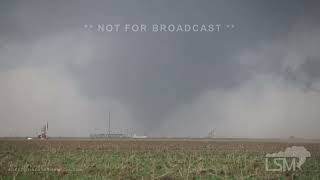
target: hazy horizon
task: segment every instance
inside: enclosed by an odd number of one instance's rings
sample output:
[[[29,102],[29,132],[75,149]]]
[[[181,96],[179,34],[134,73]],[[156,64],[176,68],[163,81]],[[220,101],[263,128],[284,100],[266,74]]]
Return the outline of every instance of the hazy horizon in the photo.
[[[163,1],[129,0],[87,1],[81,0],[51,1],[29,0],[31,1],[5,0],[0,3],[0,136],[35,136],[45,123],[49,123],[49,137],[85,137],[92,133],[100,133],[108,128],[108,112],[111,112],[111,131],[116,132],[129,131],[141,135],[156,137],[205,137],[213,128],[217,137],[264,138],[286,138],[293,136],[300,138],[320,138],[320,23],[319,1],[309,1],[287,0],[282,1],[270,0],[243,0]],[[196,25],[222,24],[222,28],[217,32],[99,32],[94,29],[99,24],[120,24],[122,29],[127,24],[147,24],[149,28],[154,24],[181,24]]]

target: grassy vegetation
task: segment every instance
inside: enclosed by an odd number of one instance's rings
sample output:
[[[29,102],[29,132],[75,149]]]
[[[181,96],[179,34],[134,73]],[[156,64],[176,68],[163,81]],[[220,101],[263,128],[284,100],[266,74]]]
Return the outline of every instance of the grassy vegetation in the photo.
[[[41,141],[35,140],[30,141],[18,140],[2,140],[0,143],[0,179],[110,179],[320,179],[320,158],[320,144],[298,144],[276,143],[232,142],[181,141],[140,141],[126,140],[100,141],[56,140]],[[303,166],[303,170],[292,171],[288,172],[269,172],[265,171],[264,157],[266,153],[275,152],[282,150],[293,145],[301,145],[305,147],[310,151],[312,155]]]

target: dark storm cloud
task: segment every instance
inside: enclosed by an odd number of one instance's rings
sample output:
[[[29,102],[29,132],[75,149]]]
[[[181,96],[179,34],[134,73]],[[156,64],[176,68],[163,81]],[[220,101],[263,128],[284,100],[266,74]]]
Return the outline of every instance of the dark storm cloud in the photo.
[[[176,111],[181,106],[192,104],[208,92],[217,91],[233,92],[257,74],[269,74],[287,78],[288,82],[294,79],[300,82],[316,82],[319,77],[317,69],[320,68],[317,60],[302,60],[296,69],[287,70],[292,67],[283,67],[288,53],[290,32],[295,31],[295,25],[302,20],[315,18],[305,26],[311,28],[318,26],[315,20],[319,18],[316,1],[255,1],[251,0],[239,1],[143,1],[114,1],[1,1],[0,14],[1,29],[0,33],[1,49],[3,60],[0,61],[0,70],[4,72],[25,66],[36,67],[62,65],[64,71],[63,75],[71,79],[81,98],[92,100],[110,96],[126,106],[133,123],[143,131],[150,134],[154,131],[161,135],[175,134],[161,129],[162,124],[168,122],[167,117]],[[109,33],[87,32],[82,25],[88,23],[93,24],[104,23],[144,23],[148,24],[163,23],[167,24],[184,23],[190,24],[215,23],[232,23],[236,25],[236,29],[230,32],[208,33]],[[298,30],[298,37],[304,30]],[[305,52],[302,58],[306,57]]]
[[[300,87],[306,91],[313,91],[320,92],[320,87],[318,83],[320,82],[320,75],[319,71],[320,67],[320,57],[318,56],[306,56],[304,60],[297,68],[293,68],[287,67],[283,73],[283,75],[288,81],[296,84]]]

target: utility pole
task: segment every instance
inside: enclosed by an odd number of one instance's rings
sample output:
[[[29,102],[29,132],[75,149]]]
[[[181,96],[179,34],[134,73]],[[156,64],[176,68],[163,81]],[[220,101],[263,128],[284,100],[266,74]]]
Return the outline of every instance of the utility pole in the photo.
[[[108,133],[109,138],[110,137],[111,131],[110,132],[111,127],[111,123],[110,114],[110,110],[108,115],[109,117]]]

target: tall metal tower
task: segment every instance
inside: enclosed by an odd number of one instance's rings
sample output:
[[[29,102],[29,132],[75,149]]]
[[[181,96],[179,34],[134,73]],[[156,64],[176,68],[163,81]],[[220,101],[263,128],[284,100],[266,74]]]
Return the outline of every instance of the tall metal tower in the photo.
[[[108,115],[109,117],[108,130],[108,137],[110,137],[111,131],[111,121],[110,117],[111,119],[110,114],[110,110]]]

